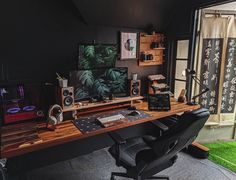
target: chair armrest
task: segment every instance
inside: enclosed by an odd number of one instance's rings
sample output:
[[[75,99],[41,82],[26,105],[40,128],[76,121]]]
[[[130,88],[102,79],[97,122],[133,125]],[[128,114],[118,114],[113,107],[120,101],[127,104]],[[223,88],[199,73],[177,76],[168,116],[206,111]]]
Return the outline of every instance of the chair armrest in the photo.
[[[108,133],[111,138],[112,138],[115,143],[120,144],[125,144],[126,142],[126,140],[124,139],[118,134],[114,132],[110,132]]]
[[[167,120],[173,122],[173,123],[177,123],[179,116],[177,114],[175,117],[171,116],[173,117],[168,117]]]
[[[159,121],[158,120],[156,121],[151,121],[152,123],[153,124],[158,127],[163,131],[165,131],[169,130],[169,127],[165,125]]]

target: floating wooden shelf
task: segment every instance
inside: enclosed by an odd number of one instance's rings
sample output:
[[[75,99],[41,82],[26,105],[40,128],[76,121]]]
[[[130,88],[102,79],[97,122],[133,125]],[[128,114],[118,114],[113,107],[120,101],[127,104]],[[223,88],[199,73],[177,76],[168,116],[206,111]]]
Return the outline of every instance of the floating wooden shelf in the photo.
[[[153,50],[164,50],[166,48],[162,47],[158,47],[160,48],[153,48]]]
[[[146,37],[153,37],[157,35],[155,34],[144,34],[141,36]]]
[[[147,66],[158,65],[162,65],[164,61],[163,59],[164,53],[164,47],[152,48],[151,47],[152,42],[154,42],[161,43],[159,42],[163,41],[164,35],[162,34],[157,34],[149,35],[144,33],[140,33],[140,41],[139,50],[139,54],[140,56],[142,51],[143,52],[146,54],[152,54],[153,56],[153,60],[141,60],[139,57],[138,64],[140,66]]]
[[[163,61],[159,62],[161,61],[150,60],[144,61],[140,61],[139,59],[139,66],[147,66],[158,65],[162,65]]]

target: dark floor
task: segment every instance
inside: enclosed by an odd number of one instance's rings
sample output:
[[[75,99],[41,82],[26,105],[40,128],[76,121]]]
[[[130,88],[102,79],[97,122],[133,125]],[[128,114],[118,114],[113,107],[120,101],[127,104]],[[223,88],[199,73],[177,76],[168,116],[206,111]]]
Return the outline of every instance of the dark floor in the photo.
[[[111,171],[126,171],[122,168],[116,167],[115,162],[106,149],[101,149],[103,150],[96,151],[90,154],[79,157],[52,165],[32,171],[33,172],[28,173],[28,179],[31,180],[109,180]],[[203,160],[196,159],[188,155],[183,153],[179,153],[177,162],[172,167],[165,170],[160,173],[160,175],[168,175],[171,180],[236,180],[236,174],[226,169],[215,164],[207,159]],[[117,178],[117,180],[122,180],[122,178]],[[10,180],[17,179],[12,177]]]

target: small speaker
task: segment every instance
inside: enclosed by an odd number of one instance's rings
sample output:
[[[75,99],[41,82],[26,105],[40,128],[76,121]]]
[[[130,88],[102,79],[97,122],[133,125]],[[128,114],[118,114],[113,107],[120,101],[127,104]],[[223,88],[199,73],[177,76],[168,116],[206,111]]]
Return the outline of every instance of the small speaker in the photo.
[[[63,108],[61,109],[65,109],[72,108],[74,105],[74,88],[72,87],[61,87],[57,89],[56,98],[57,105],[58,104]]]
[[[141,85],[141,81],[139,80],[130,80],[130,96],[132,97],[136,96],[140,96]]]

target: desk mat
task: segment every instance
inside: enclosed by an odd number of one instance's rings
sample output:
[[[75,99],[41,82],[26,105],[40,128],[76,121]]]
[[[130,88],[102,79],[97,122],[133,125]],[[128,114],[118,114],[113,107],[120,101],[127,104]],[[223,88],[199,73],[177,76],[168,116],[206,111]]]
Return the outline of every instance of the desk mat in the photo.
[[[98,117],[106,117],[118,114],[120,114],[124,115],[127,120],[127,122],[130,122],[141,119],[151,117],[151,115],[146,113],[145,112],[141,110],[136,110],[140,112],[140,115],[136,116],[129,116],[128,114],[133,111],[131,110],[119,110],[111,112],[109,114],[99,113],[92,115],[88,117],[82,117],[75,120],[73,120],[74,125],[83,133],[87,133],[104,128],[96,119]]]

